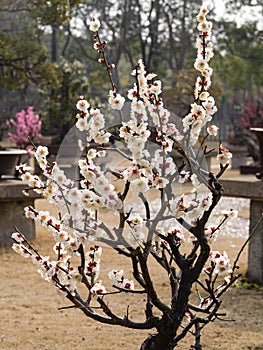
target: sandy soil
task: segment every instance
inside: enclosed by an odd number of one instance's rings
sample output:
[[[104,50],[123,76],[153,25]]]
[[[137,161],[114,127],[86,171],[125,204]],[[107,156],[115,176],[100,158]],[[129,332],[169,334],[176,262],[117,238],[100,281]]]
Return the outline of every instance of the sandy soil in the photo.
[[[70,305],[68,301],[56,293],[55,289],[47,284],[36,271],[34,266],[29,262],[8,249],[2,248],[0,252],[1,279],[0,288],[0,307],[1,311],[0,334],[0,350],[31,350],[35,349],[46,350],[69,350],[73,349],[84,350],[116,350],[121,349],[138,350],[142,341],[147,337],[149,331],[137,331],[99,324],[89,319],[78,310],[74,309],[58,310],[59,308]],[[209,350],[263,350],[263,290],[233,287],[224,297],[222,311],[227,312],[227,320],[214,322],[206,327],[203,335],[203,348]],[[110,299],[110,305],[122,315],[126,314],[126,305],[130,304],[130,312],[138,318],[142,311],[139,296],[118,296],[119,300]],[[112,268],[124,268],[125,274],[130,275],[131,269],[129,264],[114,253],[109,248],[105,247],[102,259],[102,274],[106,275]],[[245,238],[222,237],[217,242],[217,250],[227,250],[233,261]],[[50,248],[53,239],[42,230],[38,228],[36,244],[41,253],[46,253]],[[161,297],[165,300],[168,286],[156,268],[152,270]],[[247,252],[245,251],[240,262],[240,271],[245,275],[247,267]],[[191,342],[191,337],[180,345],[178,349],[189,349]],[[38,205],[43,207],[43,202],[39,201]]]

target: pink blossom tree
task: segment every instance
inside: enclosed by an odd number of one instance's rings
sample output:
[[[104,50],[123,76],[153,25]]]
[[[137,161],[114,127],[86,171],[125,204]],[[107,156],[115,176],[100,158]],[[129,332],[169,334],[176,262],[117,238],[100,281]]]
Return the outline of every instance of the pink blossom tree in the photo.
[[[47,161],[48,149],[42,146],[36,147],[35,156],[46,180],[30,173],[29,167],[20,165],[22,180],[32,189],[43,196],[58,208],[58,218],[45,211],[38,211],[32,207],[25,208],[25,214],[52,233],[55,241],[53,256],[43,256],[19,230],[12,235],[14,242],[13,249],[35,264],[39,273],[78,309],[94,321],[139,330],[154,330],[140,346],[140,350],[170,350],[175,348],[186,335],[193,336],[193,349],[201,349],[201,331],[210,322],[224,315],[220,311],[221,297],[236,280],[237,260],[231,265],[226,252],[212,251],[210,244],[221,232],[227,220],[237,215],[236,210],[226,210],[215,217],[214,210],[220,199],[222,192],[220,178],[231,162],[231,153],[221,144],[218,149],[218,171],[215,175],[207,169],[205,159],[209,149],[198,141],[202,130],[207,130],[207,136],[217,134],[218,128],[208,124],[217,110],[214,99],[209,92],[212,70],[208,63],[213,56],[213,47],[210,40],[212,24],[206,18],[209,9],[203,6],[197,16],[199,34],[196,42],[197,56],[194,66],[199,73],[194,90],[195,101],[191,105],[191,112],[175,123],[170,120],[170,112],[165,108],[161,97],[162,83],[155,74],[146,72],[143,62],[139,60],[133,72],[134,84],[128,92],[127,98],[130,102],[129,119],[111,127],[106,127],[106,120],[101,110],[92,108],[84,97],[80,97],[76,106],[78,110],[76,127],[83,136],[79,143],[84,150],[85,156],[78,160],[80,180],[68,178],[55,161],[52,165]],[[108,94],[109,106],[122,117],[125,106],[125,99],[119,92],[112,79],[113,64],[109,64],[105,53],[106,41],[101,40],[99,33],[100,21],[94,18],[89,25],[94,35],[94,48],[100,54],[99,62],[105,67],[111,82],[111,89]],[[99,278],[100,271],[107,269],[107,264],[101,261],[104,245],[111,247],[112,251],[130,261],[133,276],[128,275],[119,267],[108,272],[108,282]],[[141,316],[139,320],[129,312],[129,304],[125,316],[120,315],[109,302],[115,294],[122,304],[124,294],[131,304],[134,297],[142,298]],[[165,272],[168,298],[164,301],[151,274],[150,264],[158,266]],[[190,194],[178,193],[177,188],[189,180],[193,188]],[[178,164],[172,156],[175,149],[180,155],[182,162]],[[108,161],[109,155],[116,155],[124,161]],[[108,162],[105,170],[98,164],[101,159]],[[108,217],[112,217],[113,225],[105,223]],[[114,144],[109,142],[111,138],[115,140]],[[190,297],[196,294],[194,301]]]
[[[8,139],[10,143],[15,143],[18,148],[28,149],[32,148],[31,144],[29,139],[37,145],[41,136],[41,130],[42,122],[38,114],[35,114],[32,106],[28,106],[27,111],[23,110],[15,114],[15,119],[8,119],[6,122],[8,126],[11,131],[8,134],[9,138]]]
[[[251,99],[250,97],[246,99],[241,113],[241,117],[240,121],[243,127],[247,129],[248,129],[252,127],[262,127],[263,125],[263,107],[262,98],[263,96],[259,96],[255,99]]]

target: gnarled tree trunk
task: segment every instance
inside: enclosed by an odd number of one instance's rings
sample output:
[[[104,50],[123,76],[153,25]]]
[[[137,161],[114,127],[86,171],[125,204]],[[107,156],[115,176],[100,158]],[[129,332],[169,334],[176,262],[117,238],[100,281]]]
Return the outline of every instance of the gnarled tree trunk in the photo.
[[[141,346],[140,350],[173,350],[173,347],[171,343],[171,339],[170,339],[164,334],[158,333],[154,335],[149,335],[147,339],[145,340]]]

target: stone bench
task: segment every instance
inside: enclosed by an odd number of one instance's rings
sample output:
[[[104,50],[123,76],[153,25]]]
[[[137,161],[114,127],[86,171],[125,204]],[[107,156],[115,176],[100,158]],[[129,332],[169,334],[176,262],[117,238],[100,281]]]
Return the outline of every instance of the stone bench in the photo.
[[[232,169],[239,169],[239,167],[247,164],[248,151],[247,146],[233,145],[228,145],[227,147],[232,154],[233,156],[231,166]]]
[[[220,180],[224,190],[223,192],[223,196],[234,197],[238,198],[238,197],[250,199],[250,215],[249,232],[251,232],[258,222],[263,212],[263,181],[257,181],[254,175],[242,175],[237,177],[226,179]],[[263,284],[263,222],[256,230],[249,243],[248,248],[248,278],[260,284]],[[238,209],[237,207],[232,209]]]
[[[14,225],[29,239],[35,238],[35,225],[34,221],[25,217],[24,212],[24,207],[29,206],[34,206],[34,200],[40,197],[34,192],[30,190],[30,196],[26,196],[21,192],[25,189],[26,185],[19,180],[1,180],[0,183],[0,244],[4,245],[12,243],[11,235],[15,230]]]

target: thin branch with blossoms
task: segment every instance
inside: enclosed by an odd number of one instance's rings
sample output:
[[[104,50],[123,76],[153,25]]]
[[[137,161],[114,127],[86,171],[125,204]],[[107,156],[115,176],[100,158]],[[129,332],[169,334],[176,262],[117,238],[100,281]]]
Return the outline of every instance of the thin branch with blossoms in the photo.
[[[219,311],[221,304],[220,298],[237,279],[226,252],[212,251],[210,244],[223,229],[226,221],[237,216],[235,211],[223,211],[220,216],[214,216],[214,210],[221,198],[222,188],[219,179],[226,170],[231,160],[231,153],[221,144],[217,158],[220,169],[216,175],[209,171],[205,163],[207,151],[205,141],[209,135],[215,135],[219,129],[213,125],[206,127],[217,110],[214,99],[208,91],[211,84],[212,69],[208,64],[213,55],[213,46],[210,40],[212,25],[206,18],[208,9],[203,5],[197,17],[199,34],[196,42],[197,54],[194,66],[199,73],[194,92],[195,101],[191,105],[191,112],[175,123],[171,121],[171,113],[164,107],[162,97],[162,83],[155,74],[146,72],[143,61],[139,59],[132,75],[135,81],[127,95],[129,102],[129,120],[120,124],[107,126],[106,117],[100,109],[93,109],[82,95],[76,105],[78,112],[75,127],[82,133],[81,146],[84,151],[83,156],[78,162],[80,179],[69,179],[55,161],[52,165],[47,162],[48,148],[40,146],[35,150],[35,155],[46,181],[30,173],[27,168],[20,166],[23,181],[57,207],[59,214],[57,218],[44,211],[38,211],[30,207],[25,209],[25,215],[50,231],[54,238],[54,257],[43,256],[15,232],[12,236],[15,241],[14,249],[24,257],[31,257],[42,277],[50,283],[76,307],[88,317],[102,323],[137,329],[154,329],[155,333],[148,336],[140,346],[141,350],[173,350],[186,335],[194,336],[192,349],[201,349],[201,332],[206,324],[223,316]],[[94,48],[101,56],[99,60],[106,68],[112,89],[109,93],[109,107],[120,112],[124,110],[125,98],[118,93],[111,72],[114,66],[109,64],[105,51],[106,41],[99,36],[100,21],[94,18],[89,24],[95,40]],[[130,263],[133,279],[125,274],[121,267],[108,272],[110,283],[98,279],[100,274],[102,251],[101,243],[106,244]],[[141,304],[142,315],[139,322],[127,304],[125,317],[118,315],[119,311],[109,302],[113,296],[121,298],[124,293],[131,304],[136,297]],[[161,293],[160,287],[152,275],[152,263],[163,271],[168,285],[165,295]],[[183,193],[185,181],[192,181],[192,194]],[[183,158],[183,162],[178,165],[173,154],[176,149]],[[203,143],[199,145],[200,132],[206,128],[207,136]],[[195,284],[199,304],[192,301]],[[101,159],[108,164],[104,170],[99,164]],[[108,158],[109,154],[119,155],[112,162]],[[106,223],[110,216],[112,224]]]

